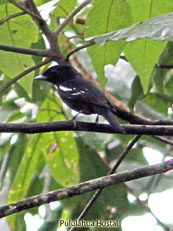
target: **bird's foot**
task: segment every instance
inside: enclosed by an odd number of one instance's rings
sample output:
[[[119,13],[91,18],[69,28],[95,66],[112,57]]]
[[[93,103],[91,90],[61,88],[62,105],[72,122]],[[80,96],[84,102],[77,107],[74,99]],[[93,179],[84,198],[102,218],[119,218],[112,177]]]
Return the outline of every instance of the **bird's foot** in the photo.
[[[70,121],[73,125],[75,129],[76,127],[76,119],[75,121],[76,116],[74,119],[74,116]]]
[[[76,128],[76,120],[77,116],[83,111],[79,111],[71,120],[71,121],[73,124],[74,128]]]
[[[95,122],[97,127],[99,127],[99,115],[97,115],[96,118]]]
[[[95,121],[97,125],[99,121],[99,115],[98,114]]]

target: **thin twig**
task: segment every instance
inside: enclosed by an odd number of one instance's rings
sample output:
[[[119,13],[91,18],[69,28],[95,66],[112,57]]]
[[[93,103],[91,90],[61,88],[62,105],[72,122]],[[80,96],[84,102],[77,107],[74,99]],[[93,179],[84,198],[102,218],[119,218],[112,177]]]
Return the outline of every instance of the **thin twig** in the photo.
[[[165,137],[154,136],[152,137],[160,141],[165,143],[166,144],[173,145],[173,141],[170,140],[165,138]]]
[[[26,6],[27,7],[23,8],[30,12],[34,12],[34,14],[38,17],[33,17],[30,13],[30,15],[36,23],[40,30],[42,30],[42,31],[50,43],[51,39],[51,37],[53,33],[54,32],[50,31],[46,22],[41,15],[36,6],[33,0],[27,0],[26,2]]]
[[[39,56],[43,57],[47,57],[51,56],[51,52],[50,54],[49,50],[34,49],[30,49],[26,48],[18,47],[11,46],[0,44],[0,50],[3,50],[9,52],[13,52],[22,54],[31,55]]]
[[[140,168],[129,171],[125,171],[121,173],[113,174],[109,176],[106,176],[91,180],[69,187],[49,192],[46,194],[39,195],[31,197],[27,199],[23,200],[7,205],[1,206],[0,209],[0,218],[4,217],[32,208],[36,207],[40,205],[48,203],[54,201],[60,200],[74,196],[82,194],[102,188],[121,183],[149,176],[166,172],[173,169],[173,159],[172,159],[159,164],[157,164]]]
[[[41,56],[48,57],[52,57],[52,60],[56,61],[60,63],[66,63],[65,58],[61,52],[58,43],[56,34],[50,30],[46,22],[42,17],[39,12],[33,0],[29,0],[25,1],[25,5],[20,4],[15,1],[16,0],[11,0],[12,3],[17,7],[21,9],[26,13],[29,14],[36,23],[39,28],[39,30],[41,30],[46,37],[49,43],[50,49],[48,50],[44,50],[34,49],[36,50],[31,49],[16,47],[12,47],[4,45],[0,45],[0,49],[3,50],[8,51],[25,54]]]
[[[33,18],[33,19],[36,23],[39,28],[43,33],[47,39],[49,43],[50,48],[49,53],[50,51],[50,56],[53,57],[53,60],[59,63],[66,63],[65,58],[60,49],[59,44],[58,42],[56,33],[51,31],[48,26],[46,22],[42,17],[35,4],[33,0],[27,0],[26,2],[26,6],[29,10],[34,12],[38,17],[38,20],[37,18]]]
[[[140,138],[141,136],[137,135],[139,136],[135,136],[126,148],[121,154],[118,160],[111,170],[109,171],[107,175],[110,175],[114,173],[117,169],[121,163],[128,153]],[[79,221],[83,219],[94,204],[101,193],[104,189],[105,188],[101,188],[97,190],[90,200],[86,206],[83,210],[79,217],[78,216],[77,221]],[[74,226],[69,230],[71,231],[75,230],[76,227]]]
[[[92,1],[93,0],[85,0],[84,2],[79,5],[76,9],[71,12],[71,14],[69,14],[65,20],[64,20],[62,24],[60,24],[60,25],[55,31],[56,35],[58,35],[65,27],[73,18],[77,13]]]
[[[70,57],[70,56],[76,52],[82,49],[86,48],[95,44],[92,40],[90,43],[85,44],[78,47],[77,47],[67,54],[66,58],[65,58],[68,62]]]
[[[163,68],[168,69],[172,69],[173,68],[173,64],[156,64],[156,67],[158,68],[162,68],[165,69]]]
[[[1,20],[0,21],[0,25],[1,25],[10,20],[16,17],[26,14],[25,12],[19,12],[14,14],[7,16],[9,17],[4,18]]]
[[[14,0],[10,0],[10,2],[20,9],[27,14],[28,14],[32,17],[40,21],[44,20],[42,18],[42,17],[39,16],[32,12],[26,8],[24,7],[19,3]]]
[[[29,0],[30,1],[25,1],[25,7],[21,4],[18,3],[14,0],[10,0],[14,5],[22,10],[26,13],[29,14],[36,23],[40,30],[42,30],[43,34],[45,35],[49,42],[50,47],[55,43],[57,42],[55,38],[57,36],[53,36],[53,32],[49,30],[47,23],[45,21],[39,12],[34,2],[35,1]],[[54,50],[55,49],[51,50],[54,51]]]
[[[3,158],[0,170],[0,190],[2,186],[2,182],[7,168],[9,157],[9,151]]]
[[[168,69],[172,69],[173,68],[173,64],[155,64],[155,67],[158,68],[162,68],[165,69],[163,68]],[[128,62],[127,58],[125,56],[121,55],[120,58],[123,59],[123,60]]]
[[[42,62],[38,64],[33,66],[33,67],[27,69],[23,72],[18,75],[14,78],[12,79],[3,86],[4,87],[0,89],[0,95],[2,95],[11,85],[15,83],[24,76],[29,73],[35,70],[48,63],[51,61],[51,58],[48,58]]]

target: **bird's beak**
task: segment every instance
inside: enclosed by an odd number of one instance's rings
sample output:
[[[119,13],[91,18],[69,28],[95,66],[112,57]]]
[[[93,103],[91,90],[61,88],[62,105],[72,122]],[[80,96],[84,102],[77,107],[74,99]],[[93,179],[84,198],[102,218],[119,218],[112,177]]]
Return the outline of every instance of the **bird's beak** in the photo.
[[[37,76],[33,79],[37,80],[40,80],[47,81],[47,76],[41,75]]]

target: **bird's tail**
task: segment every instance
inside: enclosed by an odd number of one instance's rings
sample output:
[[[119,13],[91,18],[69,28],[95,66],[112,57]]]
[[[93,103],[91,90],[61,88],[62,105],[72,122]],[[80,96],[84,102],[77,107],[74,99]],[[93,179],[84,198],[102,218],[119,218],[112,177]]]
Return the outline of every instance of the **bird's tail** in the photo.
[[[103,116],[110,124],[112,128],[116,131],[118,130],[119,132],[125,134],[125,131],[123,127],[121,127],[121,126],[117,120],[116,120],[114,115],[113,114],[110,110],[106,110],[106,111],[103,115]]]

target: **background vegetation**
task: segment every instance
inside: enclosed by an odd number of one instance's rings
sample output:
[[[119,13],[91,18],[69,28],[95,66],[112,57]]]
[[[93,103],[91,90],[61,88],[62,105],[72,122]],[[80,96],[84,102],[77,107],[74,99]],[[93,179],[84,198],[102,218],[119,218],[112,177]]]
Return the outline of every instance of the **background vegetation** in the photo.
[[[135,123],[136,115],[142,118],[145,123],[156,120],[164,120],[166,124],[171,125],[173,96],[172,73],[173,61],[171,56],[173,49],[172,38],[173,2],[169,0],[152,0],[148,1],[138,0],[95,0],[91,1],[63,0],[58,1],[40,0],[28,0],[24,1],[12,0],[0,0],[0,94],[1,98],[0,115],[1,131],[7,132],[0,134],[0,162],[1,166],[0,177],[0,198],[1,204],[6,204],[53,190],[63,188],[91,179],[106,175],[133,137],[130,133],[126,135],[89,132],[77,132],[67,131],[33,134],[8,133],[7,124],[13,122],[23,124],[37,122],[41,122],[69,120],[73,116],[73,112],[62,103],[54,88],[45,82],[34,81],[34,77],[48,68],[51,62],[67,63],[68,59],[84,76],[98,83],[105,92],[120,109],[118,116],[122,119],[126,118],[128,122]],[[89,220],[101,219],[105,220],[116,219],[122,220],[128,216],[142,215],[149,212],[154,216],[147,204],[150,194],[157,192],[162,192],[172,187],[171,172],[109,187],[104,190],[85,218]],[[117,171],[130,170],[148,165],[148,160],[145,155],[146,146],[154,160],[154,150],[159,152],[161,156],[160,162],[166,160],[172,156],[172,144],[170,139],[150,136],[142,136],[123,161]],[[61,201],[55,210],[51,210],[49,205],[44,206],[46,215],[42,218],[43,224],[39,230],[57,230],[59,218],[66,220],[77,218],[93,194],[92,192]],[[25,230],[24,216],[28,211],[23,212],[7,217],[6,222],[1,221],[0,226],[6,228],[8,223],[8,230]],[[155,218],[161,230],[169,230],[168,226],[173,225],[164,223],[156,217]],[[78,120],[95,122],[95,116],[80,116]],[[33,215],[38,214],[38,207],[28,210]],[[144,200],[139,199],[144,192],[146,196]],[[129,199],[130,195],[135,197],[133,202]],[[125,113],[124,111],[131,112],[132,117]],[[91,230],[101,230],[98,226]],[[100,118],[100,123],[105,121]],[[124,119],[119,122],[125,123]],[[3,131],[1,126],[6,127]]]

